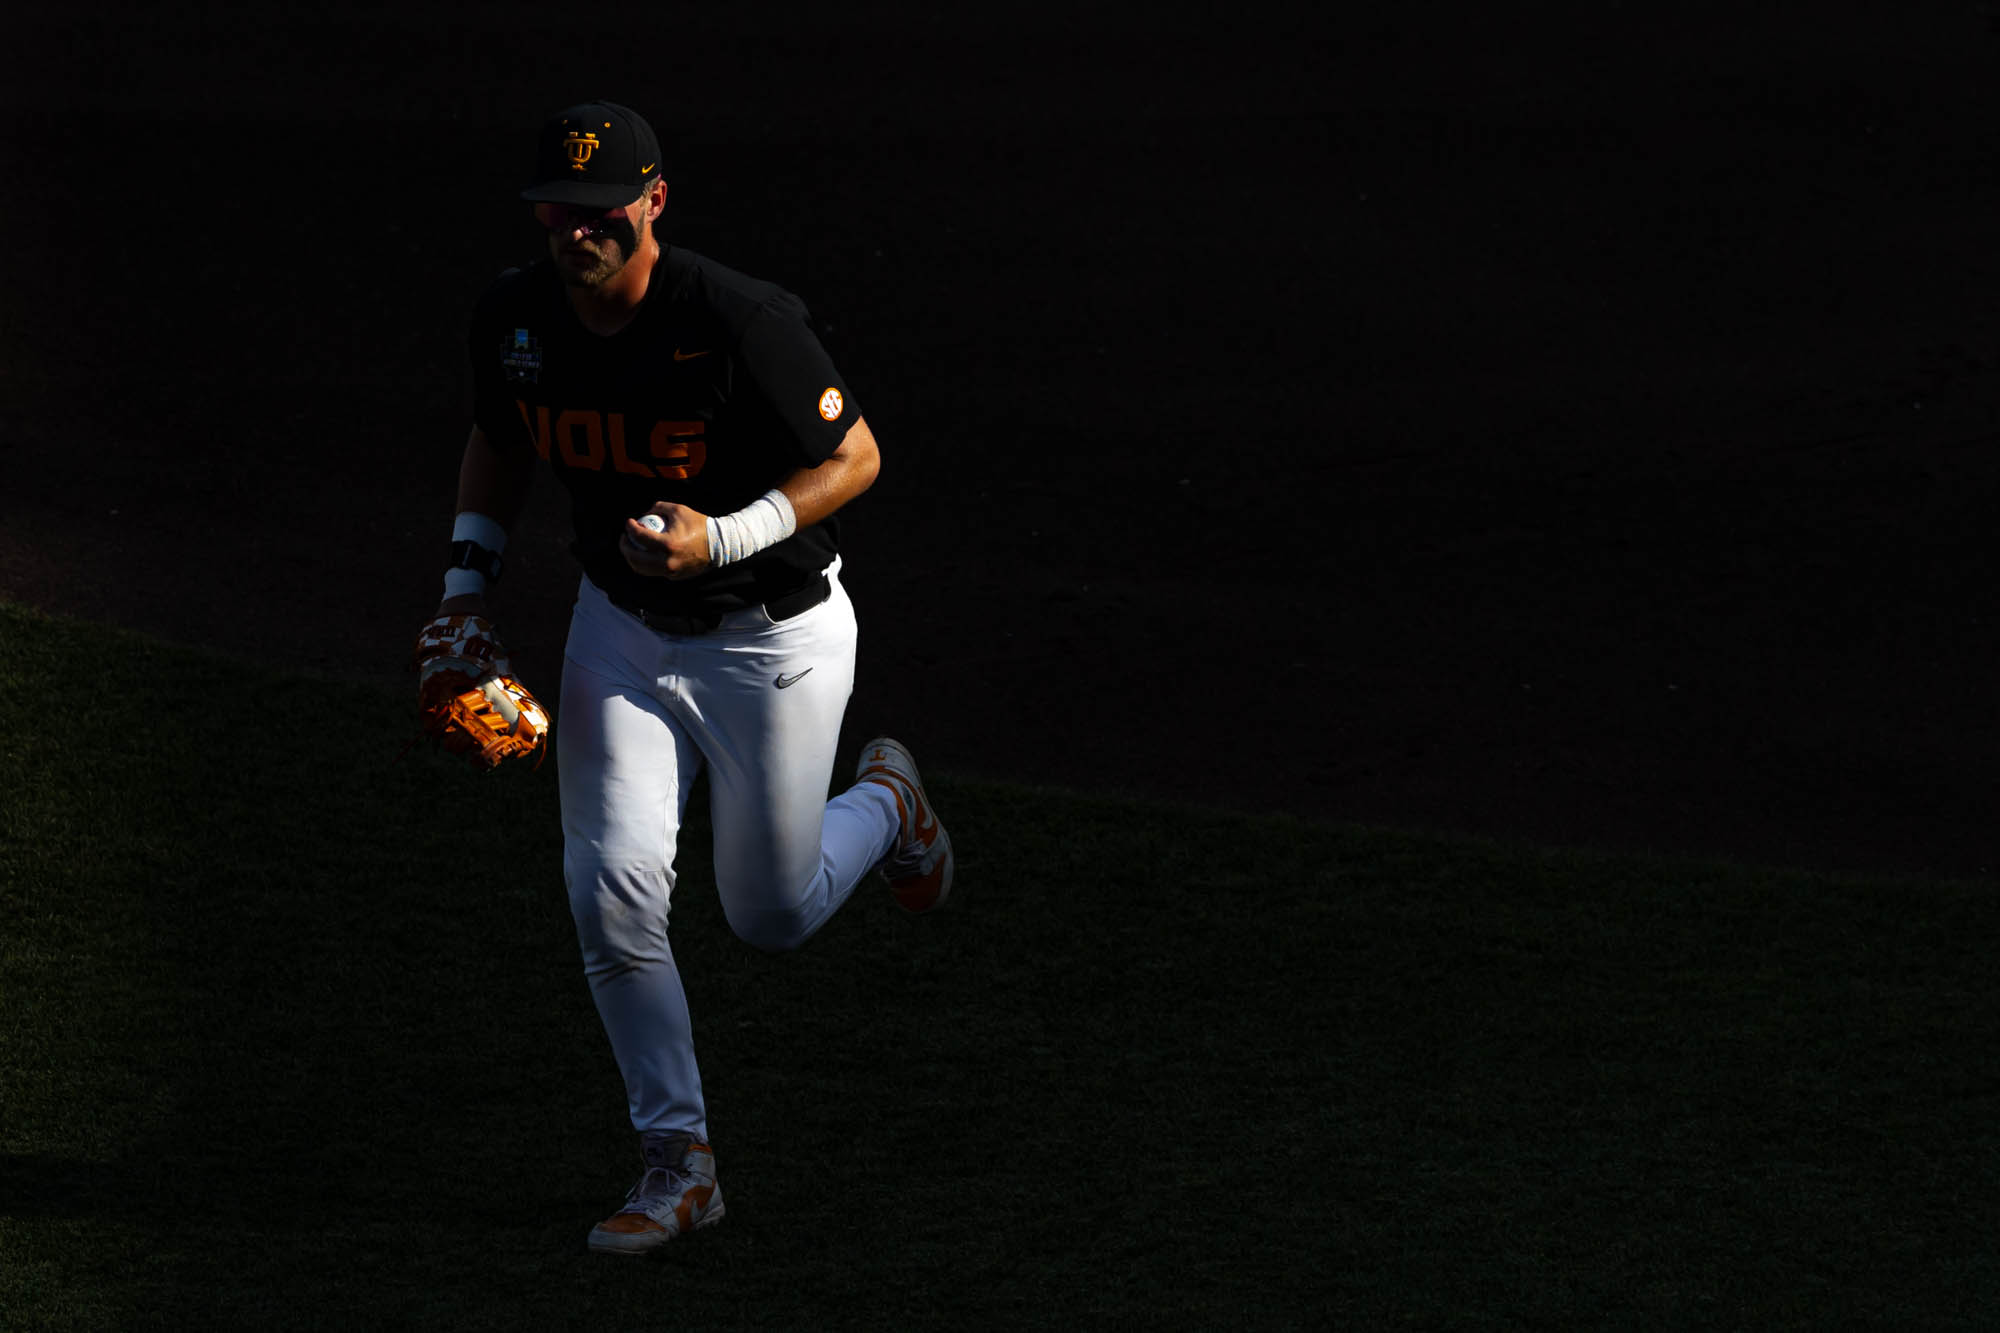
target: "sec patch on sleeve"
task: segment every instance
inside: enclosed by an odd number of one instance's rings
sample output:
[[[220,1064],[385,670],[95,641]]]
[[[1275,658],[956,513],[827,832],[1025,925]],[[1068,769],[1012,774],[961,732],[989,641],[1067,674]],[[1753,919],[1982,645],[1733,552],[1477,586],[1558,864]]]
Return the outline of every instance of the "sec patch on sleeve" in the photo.
[[[818,405],[819,414],[827,421],[832,422],[839,418],[844,408],[844,398],[836,387],[828,387],[820,397]]]

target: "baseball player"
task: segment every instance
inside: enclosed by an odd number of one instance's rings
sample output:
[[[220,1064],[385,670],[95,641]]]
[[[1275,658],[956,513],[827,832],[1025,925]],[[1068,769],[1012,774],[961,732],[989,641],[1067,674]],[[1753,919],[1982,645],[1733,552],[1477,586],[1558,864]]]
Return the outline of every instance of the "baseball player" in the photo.
[[[885,737],[863,747],[854,785],[825,799],[855,665],[856,615],[839,579],[837,511],[873,483],[879,446],[793,294],[655,238],[668,195],[657,137],[643,118],[619,104],[598,101],[560,111],[542,128],[533,184],[521,194],[547,234],[547,258],[503,274],[480,299],[470,329],[475,421],[464,453],[441,619],[489,636],[485,596],[535,471],[545,462],[569,492],[581,578],[570,626],[555,727],[567,888],[589,985],[625,1083],[644,1170],[622,1207],[588,1233],[592,1251],[641,1254],[724,1216],[687,1006],[667,932],[677,838],[696,774],[708,771],[717,887],[732,931],[760,950],[792,950],[817,932],[870,870],[879,868],[903,908],[924,912],[946,900],[954,856],[907,748]]]

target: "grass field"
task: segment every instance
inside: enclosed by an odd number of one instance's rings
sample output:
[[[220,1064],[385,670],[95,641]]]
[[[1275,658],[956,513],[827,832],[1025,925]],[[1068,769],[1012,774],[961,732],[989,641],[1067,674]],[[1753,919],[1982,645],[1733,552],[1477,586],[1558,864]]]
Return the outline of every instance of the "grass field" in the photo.
[[[805,950],[766,958],[729,936],[712,893],[702,826],[686,839],[674,938],[691,993],[729,1219],[651,1261],[589,1257],[581,1240],[636,1174],[620,1086],[581,977],[560,880],[554,768],[477,775],[426,751],[395,760],[411,720],[408,700],[0,606],[0,1326],[877,1326],[893,1324],[1552,1327],[1991,1327],[2000,1304],[2000,1019],[1988,962],[2000,917],[1990,885],[1873,881],[1509,846],[1150,806],[952,779],[948,755],[925,764],[961,851],[959,900],[932,918],[907,918],[866,888]]]

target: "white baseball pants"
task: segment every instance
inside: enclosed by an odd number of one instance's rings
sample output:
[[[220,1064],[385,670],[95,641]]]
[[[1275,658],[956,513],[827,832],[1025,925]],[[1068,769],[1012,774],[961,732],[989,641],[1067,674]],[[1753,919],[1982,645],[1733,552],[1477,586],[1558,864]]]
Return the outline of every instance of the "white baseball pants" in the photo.
[[[857,628],[852,605],[839,581],[836,559],[829,600],[790,619],[774,623],[761,607],[731,614],[710,634],[664,635],[612,604],[589,579],[582,580],[567,642],[556,736],[564,836],[564,872],[587,977],[627,1089],[633,1128],[708,1134],[689,1011],[666,931],[677,841],[691,786],[705,764],[709,777],[715,877],[726,919],[739,938],[764,951],[796,948],[820,928],[892,845],[900,826],[893,800],[881,785],[866,783],[826,800],[840,724],[852,688]]]

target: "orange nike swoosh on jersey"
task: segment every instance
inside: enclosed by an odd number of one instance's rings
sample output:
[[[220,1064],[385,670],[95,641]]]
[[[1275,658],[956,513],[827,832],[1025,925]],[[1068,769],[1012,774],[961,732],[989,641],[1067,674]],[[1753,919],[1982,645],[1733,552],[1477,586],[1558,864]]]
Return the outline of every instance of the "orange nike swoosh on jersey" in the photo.
[[[708,355],[712,348],[694,352],[683,352],[677,347],[674,352],[674,360],[682,361]]]

